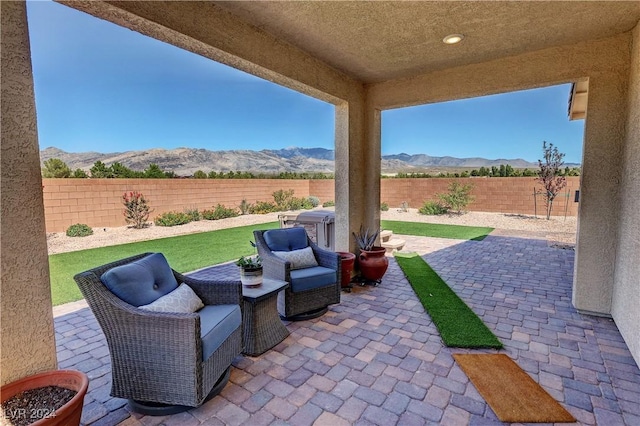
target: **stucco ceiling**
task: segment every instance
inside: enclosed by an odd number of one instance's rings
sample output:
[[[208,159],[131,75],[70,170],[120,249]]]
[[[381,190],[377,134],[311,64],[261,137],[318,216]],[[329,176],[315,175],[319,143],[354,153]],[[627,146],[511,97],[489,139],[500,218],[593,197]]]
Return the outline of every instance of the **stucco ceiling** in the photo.
[[[452,2],[368,1],[354,2],[332,1],[224,1],[215,3],[245,21],[307,52],[355,79],[368,83],[398,79],[441,69],[485,61],[551,47],[607,37],[631,30],[640,21],[640,1],[593,2],[589,1],[479,2]],[[456,45],[445,45],[441,40],[450,33],[463,33],[466,39]]]

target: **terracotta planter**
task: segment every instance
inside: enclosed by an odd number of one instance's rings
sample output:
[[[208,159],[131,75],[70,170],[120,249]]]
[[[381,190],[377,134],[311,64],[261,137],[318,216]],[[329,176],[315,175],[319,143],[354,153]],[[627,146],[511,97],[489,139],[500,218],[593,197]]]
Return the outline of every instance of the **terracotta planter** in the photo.
[[[355,258],[355,254],[348,252],[336,252],[340,255],[341,263],[341,288],[350,288],[351,274],[354,268]]]
[[[31,412],[21,413],[28,419],[40,419],[31,424],[34,426],[46,425],[75,426],[79,425],[82,413],[84,398],[88,388],[89,381],[85,373],[73,370],[55,370],[26,377],[2,386],[0,393],[3,402],[17,394],[23,391],[50,386],[56,386],[65,388],[76,391],[78,393],[67,403],[53,412],[49,413],[41,412]]]
[[[241,281],[243,285],[249,287],[253,287],[261,285],[263,280],[263,267],[257,268],[244,268],[240,267],[241,275]]]
[[[386,251],[385,247],[378,247],[376,246],[370,251],[361,250],[358,258],[360,271],[363,277],[368,280],[375,281],[381,280],[385,273],[388,267],[388,260],[385,255]]]

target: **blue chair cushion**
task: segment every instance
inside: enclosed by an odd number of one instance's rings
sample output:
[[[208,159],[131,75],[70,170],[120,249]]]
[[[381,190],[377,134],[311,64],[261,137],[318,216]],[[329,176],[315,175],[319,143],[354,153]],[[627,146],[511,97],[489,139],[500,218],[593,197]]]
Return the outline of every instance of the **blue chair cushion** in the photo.
[[[155,253],[130,263],[112,268],[101,276],[101,280],[110,291],[122,300],[136,307],[149,304],[179,287],[177,281],[164,255],[160,253]]]
[[[291,280],[291,291],[295,293],[326,286],[337,282],[337,271],[332,269],[319,266],[315,267],[301,269],[292,270],[290,274]]]
[[[209,305],[196,312],[200,315],[201,329],[201,336],[203,347],[202,361],[206,361],[234,331],[241,326],[242,318],[241,311],[239,305]]]
[[[308,245],[307,235],[305,229],[300,227],[295,227],[293,228],[277,229],[265,231],[263,236],[268,247],[273,251],[289,251],[303,249],[307,247]]]

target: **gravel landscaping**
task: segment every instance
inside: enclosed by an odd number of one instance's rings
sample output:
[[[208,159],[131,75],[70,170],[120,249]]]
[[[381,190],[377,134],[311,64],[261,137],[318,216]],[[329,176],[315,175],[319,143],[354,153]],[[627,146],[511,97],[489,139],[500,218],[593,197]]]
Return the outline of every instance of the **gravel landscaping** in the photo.
[[[495,228],[492,234],[508,235],[548,239],[550,243],[565,247],[575,244],[577,217],[552,217],[549,221],[544,218],[514,214],[475,212],[470,212],[460,215],[427,216],[419,214],[415,208],[405,211],[391,209],[381,213],[381,219],[388,220],[449,224],[475,226],[486,226]],[[47,233],[48,254],[53,254],[154,239],[248,225],[277,221],[279,213],[270,213],[263,215],[246,215],[213,221],[203,220],[173,227],[163,227],[152,225],[143,229],[136,229],[126,226],[119,227],[93,228],[94,234],[86,237],[69,237],[62,233]]]

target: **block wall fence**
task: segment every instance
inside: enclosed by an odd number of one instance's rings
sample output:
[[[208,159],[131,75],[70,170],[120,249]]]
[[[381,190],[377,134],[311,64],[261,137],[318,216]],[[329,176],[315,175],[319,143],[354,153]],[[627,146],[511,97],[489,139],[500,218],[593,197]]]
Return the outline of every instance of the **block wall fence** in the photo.
[[[272,193],[280,189],[286,190],[293,189],[295,197],[317,196],[322,202],[334,200],[334,180],[229,179],[43,179],[43,191],[47,232],[63,232],[72,224],[83,223],[93,227],[116,227],[126,225],[123,214],[122,196],[124,192],[137,191],[143,193],[153,211],[150,220],[167,211],[182,211],[188,208],[209,209],[218,204],[228,207],[237,207],[244,198],[251,203],[258,201],[273,201]],[[539,190],[540,186],[530,177],[515,178],[460,178],[456,181],[474,184],[473,195],[476,199],[467,208],[472,211],[497,212],[534,215],[534,187]],[[424,179],[381,179],[381,202],[385,202],[392,208],[398,208],[405,201],[413,208],[418,208],[427,200],[436,200],[435,194],[445,192],[451,179],[443,178],[428,178]],[[574,192],[579,189],[579,177],[569,177],[563,195],[568,191],[569,197],[558,196],[552,214],[560,216],[565,213],[565,200],[568,201],[567,215],[576,217],[578,205],[574,200]],[[544,214],[544,200],[538,196],[538,215]]]

